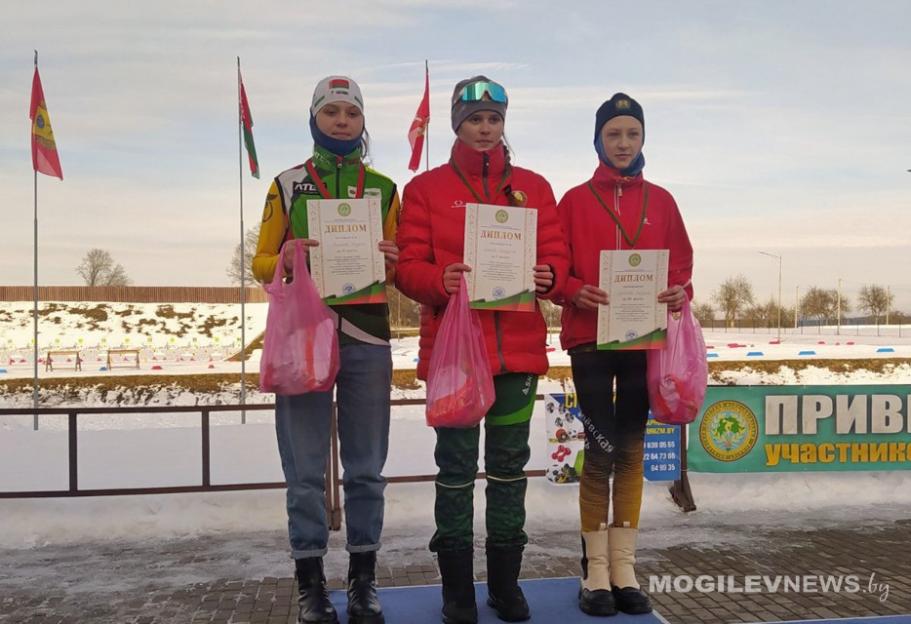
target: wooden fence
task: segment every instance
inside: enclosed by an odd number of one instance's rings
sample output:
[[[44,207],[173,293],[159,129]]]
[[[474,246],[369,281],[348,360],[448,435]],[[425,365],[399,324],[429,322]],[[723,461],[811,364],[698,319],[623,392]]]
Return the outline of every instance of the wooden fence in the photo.
[[[71,301],[158,303],[240,303],[240,287],[163,287],[141,286],[113,287],[57,286],[39,286],[39,301]],[[32,301],[34,296],[32,286],[0,286],[0,301]],[[262,303],[268,301],[265,292],[258,286],[253,288],[247,288],[246,301],[250,303]]]

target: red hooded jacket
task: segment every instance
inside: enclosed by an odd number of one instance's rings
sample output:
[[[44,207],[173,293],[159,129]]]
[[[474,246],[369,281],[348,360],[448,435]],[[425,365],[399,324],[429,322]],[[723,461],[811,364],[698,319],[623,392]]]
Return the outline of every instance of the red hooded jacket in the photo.
[[[407,296],[422,304],[418,378],[426,379],[435,336],[449,297],[443,286],[443,272],[447,265],[463,262],[465,204],[479,202],[452,165],[453,161],[484,204],[510,205],[509,192],[516,200],[511,204],[537,209],[537,264],[548,264],[554,269],[555,283],[548,293],[538,296],[550,298],[563,291],[568,269],[568,256],[551,187],[543,177],[528,170],[509,165],[505,149],[502,145],[483,152],[477,151],[457,140],[453,148],[451,162],[414,177],[404,190],[397,237],[400,254],[396,270],[396,287]],[[490,367],[495,375],[507,372],[544,373],[548,367],[546,352],[546,324],[537,306],[535,312],[518,312],[477,310],[484,333]]]
[[[669,249],[668,284],[685,286],[689,299],[693,296],[691,284],[693,253],[686,229],[674,199],[668,191],[643,179],[642,174],[632,177],[622,177],[616,169],[600,163],[591,180],[569,190],[559,203],[558,210],[569,247],[571,263],[569,275],[562,296],[556,299],[563,304],[561,342],[564,349],[597,341],[597,312],[581,309],[572,304],[573,298],[585,284],[597,286],[599,282],[599,258],[601,250],[640,249]],[[623,227],[622,233],[611,213],[618,218]],[[631,245],[623,233],[636,243]],[[602,201],[592,192],[592,186]],[[641,223],[641,233],[635,238]],[[647,200],[644,205],[644,201],[647,187]]]

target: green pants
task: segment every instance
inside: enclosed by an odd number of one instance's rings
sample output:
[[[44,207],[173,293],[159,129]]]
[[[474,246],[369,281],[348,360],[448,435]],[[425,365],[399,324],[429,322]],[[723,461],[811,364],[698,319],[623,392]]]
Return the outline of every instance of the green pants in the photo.
[[[484,460],[487,478],[486,499],[487,548],[507,548],[524,546],[528,541],[524,530],[527,481],[524,470],[530,456],[528,441],[530,420],[534,404],[537,381],[536,375],[512,373],[495,377],[496,400],[486,416]],[[436,531],[429,544],[432,552],[472,549],[473,545],[473,493],[478,464],[480,425],[472,428],[437,428],[435,458],[438,469],[435,505]]]

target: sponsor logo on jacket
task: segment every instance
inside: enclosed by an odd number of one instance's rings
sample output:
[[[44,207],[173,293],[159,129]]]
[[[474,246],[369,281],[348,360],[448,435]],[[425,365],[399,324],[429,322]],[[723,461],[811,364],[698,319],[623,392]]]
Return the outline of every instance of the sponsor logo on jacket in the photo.
[[[369,198],[374,197],[378,199],[382,199],[382,193],[380,188],[365,188],[363,191],[363,198]],[[352,199],[357,198],[357,186],[348,186],[348,197]]]
[[[318,192],[317,187],[312,182],[303,181],[299,182],[294,182],[292,188],[293,194],[314,194]]]

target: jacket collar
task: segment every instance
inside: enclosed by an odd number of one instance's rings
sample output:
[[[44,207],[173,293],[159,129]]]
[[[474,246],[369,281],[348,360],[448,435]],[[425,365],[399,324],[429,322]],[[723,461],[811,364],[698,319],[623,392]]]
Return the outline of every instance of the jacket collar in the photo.
[[[625,177],[615,168],[609,166],[603,162],[600,162],[593,175],[592,181],[596,188],[602,191],[611,192],[619,186],[624,189],[642,185],[644,180],[641,172],[635,176],[629,177]]]
[[[337,170],[340,162],[343,168],[354,167],[360,166],[361,162],[361,148],[356,149],[344,157],[339,156],[315,144],[312,160],[318,172],[323,173],[332,173]]]
[[[467,145],[460,140],[456,139],[451,154],[452,159],[464,175],[471,177],[481,177],[484,173],[485,160],[487,165],[486,173],[488,178],[498,181],[502,176],[507,165],[506,154],[506,146],[501,143],[485,151],[477,151]]]

